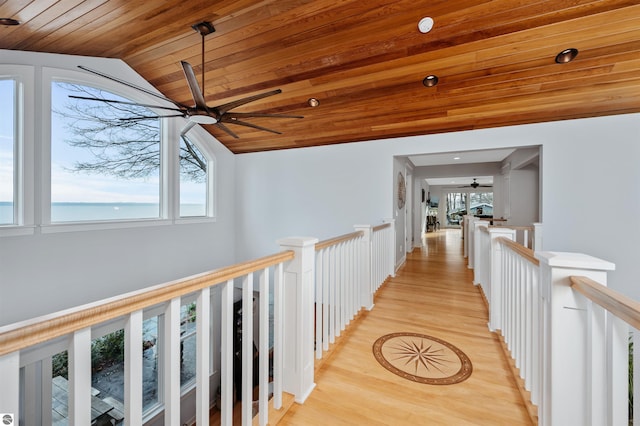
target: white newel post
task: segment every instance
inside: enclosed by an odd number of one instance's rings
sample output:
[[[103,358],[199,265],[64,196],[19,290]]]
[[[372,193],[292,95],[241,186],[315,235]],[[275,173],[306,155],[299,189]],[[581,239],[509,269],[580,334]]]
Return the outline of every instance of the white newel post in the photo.
[[[479,284],[477,281],[479,276],[482,276],[482,268],[486,265],[482,264],[483,260],[482,237],[481,232],[483,232],[481,228],[489,226],[489,222],[477,219],[473,221],[473,245],[471,249],[473,253],[474,282],[475,286]]]
[[[606,419],[605,401],[610,400],[609,390],[604,376],[602,360],[606,358],[604,342],[604,328],[598,323],[603,314],[599,314],[591,302],[570,287],[570,276],[586,276],[606,286],[607,280],[607,271],[614,270],[614,264],[587,255],[571,253],[537,252],[535,257],[540,260],[541,328],[542,367],[540,371],[541,395],[539,410],[539,424],[543,426],[568,425],[593,425],[610,424]],[[624,386],[625,377],[619,387]]]
[[[543,250],[542,243],[542,223],[533,223],[534,232],[533,239],[533,245],[532,250],[535,251],[541,251]]]
[[[375,289],[372,280],[372,232],[373,227],[370,225],[355,225],[354,227],[356,231],[363,231],[363,236],[360,243],[360,251],[361,255],[359,269],[360,267],[360,305],[369,311],[373,309],[374,304],[373,300],[373,296]]]
[[[516,237],[516,231],[513,229],[502,227],[489,228],[491,250],[490,251],[490,276],[489,315],[489,329],[492,331],[502,329],[502,289],[504,286],[504,281],[502,263],[502,245],[495,240],[500,237],[504,237],[510,240],[514,241]]]
[[[302,237],[281,239],[277,242],[283,250],[291,250],[295,252],[295,258],[284,264],[283,303],[283,322],[284,326],[283,335],[283,390],[294,395],[296,402],[303,403],[315,387],[314,378],[314,298],[315,262],[315,244],[319,242],[317,238]]]
[[[468,240],[467,242],[468,246],[468,265],[467,265],[469,269],[473,269],[475,266],[474,240],[475,228],[475,224],[478,219],[474,217],[470,217],[468,223],[468,228],[467,226],[468,231],[466,232]]]
[[[469,240],[468,236],[469,222],[470,216],[468,215],[463,215],[463,228],[462,232],[463,244],[463,254],[464,258],[468,258],[469,254],[469,245],[468,247]]]
[[[383,219],[383,223],[391,223],[391,229],[388,234],[388,275],[391,277],[395,277],[396,267],[396,261],[395,257],[396,251],[395,247],[396,235],[395,219],[391,218],[386,218],[388,219]]]

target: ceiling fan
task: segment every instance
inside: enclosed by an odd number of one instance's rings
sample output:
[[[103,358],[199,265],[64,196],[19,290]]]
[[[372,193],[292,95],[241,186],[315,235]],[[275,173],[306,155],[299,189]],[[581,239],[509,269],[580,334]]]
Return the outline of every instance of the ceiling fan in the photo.
[[[475,188],[473,189],[480,187],[492,187],[492,185],[486,185],[478,183],[476,178],[474,178],[472,183],[468,185],[461,186],[458,188],[463,188],[468,187]]]
[[[235,108],[254,101],[281,93],[280,88],[216,106],[208,106],[203,95],[205,82],[204,73],[204,42],[205,36],[215,31],[213,25],[209,22],[201,22],[191,27],[202,35],[202,90],[198,84],[196,76],[192,66],[187,61],[180,61],[195,105],[191,106],[176,101],[157,93],[110,75],[82,66],[78,66],[80,69],[127,86],[173,104],[173,107],[169,107],[106,99],[70,95],[71,98],[104,102],[110,104],[121,104],[132,105],[175,112],[175,114],[165,115],[129,117],[120,119],[131,121],[170,117],[180,117],[187,118],[189,122],[182,131],[183,135],[196,124],[214,125],[221,129],[234,138],[240,138],[237,134],[227,127],[226,124],[233,124],[278,134],[282,132],[244,121],[245,118],[265,117],[272,118],[304,118],[303,116],[282,114],[241,112],[229,112]]]

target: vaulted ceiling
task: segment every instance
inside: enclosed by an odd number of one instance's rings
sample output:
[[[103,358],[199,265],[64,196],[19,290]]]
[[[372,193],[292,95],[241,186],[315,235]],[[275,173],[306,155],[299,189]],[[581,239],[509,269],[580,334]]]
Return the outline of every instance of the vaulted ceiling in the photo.
[[[0,17],[20,20],[20,26],[0,26],[0,48],[118,58],[122,59],[170,99],[193,105],[180,63],[182,59],[192,64],[200,80],[201,35],[190,27],[200,21],[211,21],[216,31],[205,38],[205,101],[212,106],[277,88],[283,93],[241,106],[237,111],[304,115],[304,119],[256,117],[246,121],[280,131],[280,135],[230,124],[238,140],[213,125],[203,127],[235,153],[350,142],[640,111],[640,3],[636,0],[426,0],[245,0],[223,1],[199,0],[0,0]],[[559,64],[554,61],[556,54],[566,48],[578,48],[579,54],[571,63]],[[434,19],[433,30],[421,34],[417,22],[427,16]],[[426,88],[422,82],[427,75],[438,75],[439,84]],[[308,98],[317,98],[321,104],[314,108],[308,106]]]

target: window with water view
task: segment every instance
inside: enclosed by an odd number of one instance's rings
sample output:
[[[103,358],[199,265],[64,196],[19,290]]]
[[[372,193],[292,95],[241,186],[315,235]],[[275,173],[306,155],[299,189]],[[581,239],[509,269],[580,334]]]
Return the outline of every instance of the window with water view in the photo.
[[[0,79],[0,98],[3,102],[2,111],[0,114],[0,225],[7,225],[14,224],[16,220],[14,216],[14,201],[15,171],[15,118],[17,104],[16,93],[16,82],[12,79]]]
[[[160,125],[155,113],[144,107],[119,103],[113,103],[70,97],[93,98],[128,102],[132,101],[106,91],[78,84],[54,81],[51,86],[52,111],[51,118],[51,222],[64,222],[158,218],[160,214]]]
[[[202,217],[207,215],[207,160],[192,140],[187,136],[182,136],[180,142],[180,217]]]

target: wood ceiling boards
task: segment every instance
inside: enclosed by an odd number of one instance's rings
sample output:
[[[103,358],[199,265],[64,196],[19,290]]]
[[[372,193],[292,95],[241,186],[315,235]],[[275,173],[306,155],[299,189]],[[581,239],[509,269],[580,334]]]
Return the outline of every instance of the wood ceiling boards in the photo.
[[[241,0],[218,2],[207,0],[46,0],[0,2],[0,16],[18,19],[23,25],[0,27],[0,48],[121,58],[168,97],[184,103],[193,104],[179,61],[191,62],[200,80],[201,36],[190,27],[199,21],[211,21],[217,32],[206,36],[205,99],[212,106],[276,88],[283,93],[244,106],[233,111],[280,113],[304,115],[304,119],[251,118],[250,122],[283,132],[282,136],[230,124],[240,138],[236,140],[215,126],[203,126],[235,153],[320,145],[633,112],[640,112],[640,5],[637,1],[535,0],[314,0]],[[580,50],[573,63],[555,64],[555,54],[571,46]],[[432,32],[421,34],[416,23],[426,15],[435,20]],[[421,82],[429,73],[439,76],[439,85],[427,89]],[[313,96],[321,102],[317,108],[308,107],[307,100]]]

